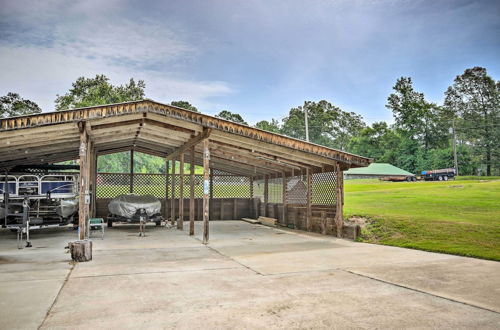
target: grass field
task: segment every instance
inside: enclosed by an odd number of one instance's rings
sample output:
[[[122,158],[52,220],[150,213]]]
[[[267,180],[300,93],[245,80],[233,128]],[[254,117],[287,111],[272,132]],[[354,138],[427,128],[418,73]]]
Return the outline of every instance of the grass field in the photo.
[[[500,260],[500,182],[499,178],[478,180],[473,176],[446,182],[381,182],[377,180],[345,180],[345,216],[362,216],[370,219],[367,227],[363,229],[361,240],[367,242],[433,251],[496,260]]]

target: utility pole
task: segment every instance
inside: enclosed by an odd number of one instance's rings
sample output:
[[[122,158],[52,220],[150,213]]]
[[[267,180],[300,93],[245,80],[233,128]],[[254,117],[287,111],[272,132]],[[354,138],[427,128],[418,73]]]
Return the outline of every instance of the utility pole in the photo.
[[[458,162],[457,155],[456,140],[455,121],[453,118],[451,131],[452,135],[452,143],[453,149],[454,163],[455,171],[456,171],[455,175],[458,176]]]
[[[308,118],[308,112],[307,107],[304,107],[305,117],[305,127],[306,141],[309,142],[309,135]]]

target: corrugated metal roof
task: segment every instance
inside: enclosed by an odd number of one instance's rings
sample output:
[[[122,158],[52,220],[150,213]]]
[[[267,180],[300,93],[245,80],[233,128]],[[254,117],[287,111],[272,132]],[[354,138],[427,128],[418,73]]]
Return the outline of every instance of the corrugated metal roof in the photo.
[[[356,168],[352,168],[347,171],[343,172],[348,175],[385,175],[389,176],[394,175],[414,175],[409,172],[388,163],[372,163],[368,167]]]

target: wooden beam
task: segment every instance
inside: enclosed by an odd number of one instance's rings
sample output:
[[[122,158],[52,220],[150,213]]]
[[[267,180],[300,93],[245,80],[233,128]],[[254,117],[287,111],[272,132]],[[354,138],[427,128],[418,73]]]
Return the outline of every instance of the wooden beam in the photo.
[[[178,156],[188,150],[193,146],[197,145],[200,142],[205,140],[209,137],[211,133],[211,129],[204,129],[203,133],[196,136],[187,141],[187,142],[180,147],[169,155],[168,155],[166,159],[169,160],[177,158]]]
[[[182,152],[179,157],[180,157],[180,174],[179,181],[180,179],[179,190],[179,219],[177,223],[177,229],[182,230],[183,230],[184,208],[184,155]]]
[[[210,158],[209,143],[209,139],[204,139],[203,142],[204,151],[203,162],[204,185],[203,196],[203,244],[207,244],[209,239],[209,194],[210,190],[209,173]]]
[[[195,168],[195,151],[194,146],[192,146],[190,152],[190,204],[189,208],[190,212],[190,218],[189,235],[194,235],[194,228],[195,208],[195,192],[194,188],[195,188],[194,182]]]

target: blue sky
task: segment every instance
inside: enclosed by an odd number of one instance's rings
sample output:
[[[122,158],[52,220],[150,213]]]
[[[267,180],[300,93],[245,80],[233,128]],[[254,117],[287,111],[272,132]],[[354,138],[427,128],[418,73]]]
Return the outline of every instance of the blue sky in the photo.
[[[401,76],[412,76],[416,90],[423,91],[428,99],[440,103],[444,92],[456,76],[469,67],[482,66],[498,81],[500,74],[500,1],[313,1],[126,1],[110,0],[68,1],[0,0],[0,95],[13,91],[36,102],[46,111],[53,111],[56,94],[64,94],[78,77],[105,74],[116,84],[126,83],[130,77],[146,80],[146,97],[165,103],[175,100],[188,100],[205,113],[215,114],[224,109],[239,113],[252,124],[261,119],[283,118],[291,107],[300,105],[306,100],[328,100],[342,109],[359,113],[370,123],[379,120],[392,121],[392,113],[384,107],[396,79]]]

